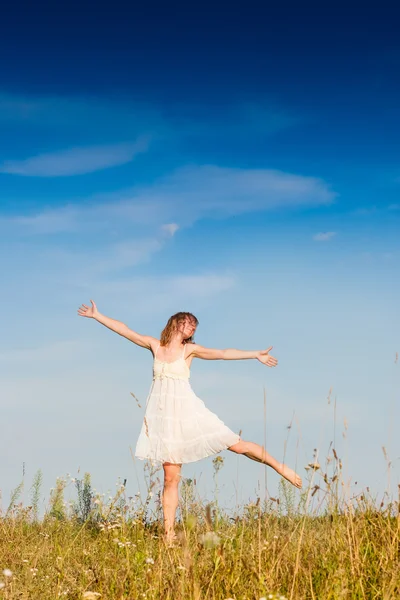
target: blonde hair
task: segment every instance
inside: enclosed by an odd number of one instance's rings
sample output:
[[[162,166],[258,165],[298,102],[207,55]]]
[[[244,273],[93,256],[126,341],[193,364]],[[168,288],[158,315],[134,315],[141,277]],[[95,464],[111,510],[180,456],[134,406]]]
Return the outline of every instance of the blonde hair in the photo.
[[[160,339],[160,346],[166,346],[170,342],[173,335],[176,329],[178,324],[182,322],[188,318],[193,321],[194,321],[196,326],[198,325],[199,321],[192,313],[188,312],[178,312],[170,317],[166,325],[161,334]],[[182,341],[184,344],[189,343],[194,343],[193,336]]]

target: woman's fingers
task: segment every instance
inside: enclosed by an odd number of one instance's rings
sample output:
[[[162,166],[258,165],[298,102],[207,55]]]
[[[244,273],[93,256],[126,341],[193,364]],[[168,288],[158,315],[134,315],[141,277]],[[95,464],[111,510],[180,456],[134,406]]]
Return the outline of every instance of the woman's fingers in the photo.
[[[90,314],[91,309],[85,305],[82,305],[82,306],[78,308],[78,314],[82,316],[86,316],[89,314]]]
[[[94,310],[96,310],[96,308],[95,304],[91,299],[91,303],[94,306],[90,307],[85,304],[83,304],[78,308],[77,312],[79,316],[88,317],[92,317],[93,315]]]

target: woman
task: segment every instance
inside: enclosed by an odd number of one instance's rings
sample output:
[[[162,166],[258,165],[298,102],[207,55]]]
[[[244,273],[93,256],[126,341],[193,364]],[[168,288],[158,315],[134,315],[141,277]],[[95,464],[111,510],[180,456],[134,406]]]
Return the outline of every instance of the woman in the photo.
[[[196,461],[225,449],[244,455],[253,460],[266,464],[299,489],[302,485],[301,478],[291,469],[271,456],[258,444],[241,440],[239,436],[230,430],[194,393],[189,383],[191,362],[195,358],[210,360],[228,360],[257,359],[267,367],[275,367],[278,361],[268,354],[272,347],[262,351],[245,351],[233,349],[222,350],[206,348],[194,343],[193,338],[199,320],[189,312],[180,312],[171,316],[159,339],[140,334],[130,329],[123,323],[105,316],[98,311],[95,303],[91,300],[91,308],[84,304],[77,310],[80,316],[93,318],[108,328],[138,345],[152,351],[154,357],[153,380],[147,402],[143,424],[136,447],[135,456],[140,459],[148,459],[162,463],[164,471],[164,485],[162,501],[166,539],[169,543],[176,538],[174,531],[175,517],[178,504],[178,489],[182,464]]]

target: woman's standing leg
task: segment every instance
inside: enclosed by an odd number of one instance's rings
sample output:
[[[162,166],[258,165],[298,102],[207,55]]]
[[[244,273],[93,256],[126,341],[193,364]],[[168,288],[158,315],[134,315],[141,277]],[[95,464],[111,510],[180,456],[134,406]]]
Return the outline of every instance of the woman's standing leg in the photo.
[[[164,475],[164,486],[162,500],[164,519],[164,524],[165,534],[168,540],[172,540],[175,535],[174,531],[176,511],[179,503],[179,496],[178,489],[181,476],[181,464],[163,463]]]
[[[301,489],[302,485],[302,481],[300,476],[296,474],[293,470],[283,463],[278,462],[275,458],[268,454],[263,447],[253,442],[248,442],[241,440],[240,441],[227,449],[231,451],[240,454],[242,454],[255,461],[263,463],[273,468],[278,473],[296,487]]]

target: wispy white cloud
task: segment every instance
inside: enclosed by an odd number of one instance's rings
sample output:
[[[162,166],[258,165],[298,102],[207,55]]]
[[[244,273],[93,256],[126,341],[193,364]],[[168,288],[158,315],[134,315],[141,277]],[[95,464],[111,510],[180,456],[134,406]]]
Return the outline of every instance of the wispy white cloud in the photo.
[[[28,124],[30,128],[35,127],[46,130],[48,134],[52,131],[56,136],[69,132],[88,134],[100,132],[104,135],[112,133],[113,137],[120,136],[136,137],[142,131],[161,131],[166,123],[157,109],[148,104],[144,105],[125,98],[103,98],[88,96],[35,96],[0,93],[0,121],[12,121],[21,125]]]
[[[32,233],[39,235],[48,234],[55,234],[63,232],[73,232],[79,230],[79,226],[81,211],[78,205],[67,205],[54,209],[47,209],[32,215],[19,215],[8,217],[0,217],[0,226],[3,226],[3,231],[6,231],[8,226],[11,226],[19,229],[23,232]]]
[[[35,177],[52,177],[69,176],[85,174],[128,163],[138,154],[144,152],[148,149],[149,137],[143,137],[134,142],[114,144],[101,146],[77,147],[56,152],[38,155],[24,160],[7,161],[0,165],[0,172],[10,174]]]
[[[269,136],[303,122],[304,118],[294,114],[283,108],[269,101],[249,102],[245,99],[237,99],[233,101],[226,100],[220,107],[213,105],[211,111],[209,106],[203,104],[199,105],[191,104],[178,104],[173,107],[173,113],[169,117],[171,126],[184,137],[207,137],[211,139],[222,136],[226,139],[239,138],[245,137],[249,140],[255,136],[257,140],[263,137]]]
[[[335,236],[337,235],[337,232],[331,232],[333,231],[329,232],[321,232],[313,236],[313,240],[320,242],[324,242],[329,241]]]
[[[179,225],[176,223],[168,223],[170,224],[166,224],[162,225],[161,229],[165,232],[172,237],[176,234],[175,233],[179,230]]]
[[[95,252],[91,254],[90,266],[87,261],[85,266],[89,266],[92,273],[99,273],[109,271],[116,271],[135,266],[149,260],[153,254],[161,250],[165,240],[154,238],[140,238],[136,239],[124,240],[115,244],[106,246],[100,255]]]
[[[230,137],[244,136],[248,139],[253,136],[268,136],[304,121],[304,117],[294,114],[270,99],[263,99],[256,103],[244,98],[229,98],[219,106],[196,103],[176,103],[162,114],[158,107],[148,103],[144,105],[126,98],[102,98],[87,96],[82,97],[36,96],[9,94],[2,92],[0,96],[0,120],[19,122],[59,131],[72,128],[83,131],[101,131],[106,132],[111,128],[115,135],[130,135],[145,130],[151,130],[169,138],[177,135],[182,138],[223,136]]]
[[[189,226],[203,218],[221,219],[246,213],[332,204],[336,195],[323,180],[279,171],[263,169],[236,169],[213,166],[193,166],[180,169],[170,176],[145,187],[129,189],[114,193],[100,195],[87,199],[84,204],[70,204],[57,209],[47,210],[31,215],[17,215],[0,219],[0,227],[16,226],[29,233],[39,234],[70,230],[99,231],[112,228],[121,231],[131,228],[133,224],[154,228],[159,228],[167,223],[171,233],[171,224],[177,224],[181,227]]]

